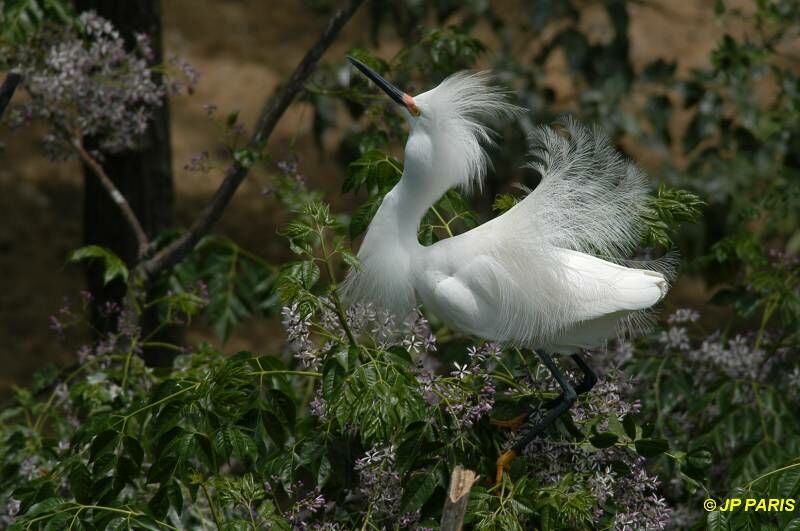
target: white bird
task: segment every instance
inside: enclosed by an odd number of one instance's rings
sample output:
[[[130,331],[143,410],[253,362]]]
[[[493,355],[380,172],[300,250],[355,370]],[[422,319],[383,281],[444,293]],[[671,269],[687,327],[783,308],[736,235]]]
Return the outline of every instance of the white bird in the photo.
[[[485,339],[535,350],[563,389],[562,398],[551,404],[547,416],[498,461],[498,481],[507,462],[576,401],[576,395],[589,390],[597,379],[577,352],[600,344],[633,326],[666,295],[669,287],[665,274],[651,269],[626,267],[624,261],[641,241],[648,193],[643,172],[619,154],[600,130],[589,128],[567,118],[563,124],[565,135],[550,127],[540,127],[530,136],[531,166],[541,174],[541,183],[507,212],[467,232],[424,247],[418,242],[418,227],[424,215],[446,191],[455,186],[480,189],[489,161],[485,149],[492,142],[493,132],[482,119],[512,117],[522,110],[508,102],[506,93],[491,85],[485,73],[456,73],[431,90],[413,97],[403,92],[362,63],[350,57],[351,62],[400,105],[410,124],[402,176],[396,186],[385,196],[372,221],[358,253],[360,267],[349,271],[344,290],[349,301],[368,302],[403,316],[419,304],[453,329]],[[574,389],[553,363],[550,354],[570,354],[585,376]]]

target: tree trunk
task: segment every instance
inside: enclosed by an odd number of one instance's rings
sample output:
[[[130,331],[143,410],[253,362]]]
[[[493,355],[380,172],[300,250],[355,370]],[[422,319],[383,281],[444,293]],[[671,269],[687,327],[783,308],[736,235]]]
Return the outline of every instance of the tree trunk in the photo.
[[[116,154],[103,154],[102,165],[119,190],[125,197],[136,214],[149,238],[154,238],[162,231],[174,225],[174,196],[171,166],[170,122],[167,98],[156,111],[138,149]],[[84,240],[86,245],[93,244],[109,248],[131,266],[137,262],[138,243],[133,232],[123,219],[117,206],[102,187],[93,173],[84,167]],[[112,22],[124,38],[129,49],[135,46],[135,34],[144,33],[152,39],[155,65],[163,62],[161,11],[161,0],[75,0],[77,11],[93,11]],[[108,302],[120,304],[127,288],[121,281],[115,281],[104,287],[100,270],[91,266],[87,272],[87,285],[94,296],[93,319],[96,326],[102,333],[116,328],[116,319],[106,319],[100,310]],[[146,349],[143,356],[149,366],[170,366],[175,352],[163,349]],[[162,331],[154,341],[181,344],[183,331],[178,327]],[[142,315],[141,325],[144,337],[159,324],[155,310]]]

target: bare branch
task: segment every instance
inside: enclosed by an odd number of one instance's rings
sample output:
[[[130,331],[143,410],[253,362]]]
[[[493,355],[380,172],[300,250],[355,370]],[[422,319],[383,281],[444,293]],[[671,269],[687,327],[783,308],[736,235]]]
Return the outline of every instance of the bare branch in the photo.
[[[348,0],[343,8],[333,15],[319,39],[307,52],[285,85],[267,103],[248,146],[251,149],[260,151],[266,143],[278,122],[295,97],[302,91],[308,77],[315,69],[319,60],[335,39],[344,25],[349,21],[363,0]],[[211,229],[221,216],[241,183],[249,173],[249,168],[235,161],[207,206],[203,210],[186,233],[145,262],[141,266],[147,275],[152,276],[180,262]]]
[[[0,118],[1,118],[13,95],[22,78],[18,73],[10,72],[0,87]]]
[[[469,495],[473,485],[477,481],[478,477],[474,471],[464,468],[460,465],[456,465],[451,476],[451,480],[442,514],[441,525],[441,531],[459,531],[462,529],[464,517],[468,506]]]
[[[148,248],[149,242],[146,234],[136,215],[133,211],[128,202],[112,181],[98,161],[93,158],[85,149],[77,136],[73,144],[80,158],[91,170],[98,178],[102,185],[109,195],[112,200],[119,208],[123,217],[133,231],[137,239],[139,260],[142,259]]]

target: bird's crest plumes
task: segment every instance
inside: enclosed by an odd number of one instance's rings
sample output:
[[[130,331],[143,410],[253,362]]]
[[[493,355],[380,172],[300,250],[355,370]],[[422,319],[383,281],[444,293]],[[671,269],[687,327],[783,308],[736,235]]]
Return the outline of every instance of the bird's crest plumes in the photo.
[[[459,186],[468,191],[475,187],[480,189],[490,161],[485,149],[492,144],[494,133],[490,123],[514,116],[525,110],[509,102],[509,93],[493,83],[488,72],[459,72],[447,78],[434,88],[413,98],[424,112],[415,125],[424,129],[430,137],[436,157],[433,177],[446,181],[447,187]]]

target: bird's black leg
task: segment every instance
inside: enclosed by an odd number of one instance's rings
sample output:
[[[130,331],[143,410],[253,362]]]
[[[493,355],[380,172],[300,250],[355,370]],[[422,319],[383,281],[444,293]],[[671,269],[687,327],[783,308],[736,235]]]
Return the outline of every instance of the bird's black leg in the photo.
[[[577,385],[574,388],[577,395],[582,395],[589,391],[594,387],[598,380],[597,375],[593,370],[578,353],[573,353],[571,357],[583,374],[583,380]]]
[[[550,355],[542,352],[537,352],[544,364],[556,380],[562,390],[562,394],[555,404],[549,408],[544,417],[534,426],[525,432],[520,439],[512,448],[501,455],[497,462],[497,474],[496,479],[499,484],[502,480],[503,471],[515,456],[522,452],[527,445],[547,428],[554,423],[556,419],[573,405],[577,397],[575,390],[557,367]]]
[[[586,393],[592,389],[597,382],[597,375],[578,353],[575,353],[570,356],[580,370],[583,376],[582,379],[574,388],[575,393],[579,396]],[[544,403],[545,409],[549,409],[557,405],[562,401],[560,396]]]
[[[549,354],[541,352],[537,353],[545,365],[562,389],[562,393],[557,402],[551,407],[540,421],[523,435],[513,448],[516,454],[520,452],[538,435],[555,422],[557,418],[574,404],[577,397],[576,391],[561,372]]]
[[[19,74],[12,72],[7,75],[5,80],[0,87],[0,116],[1,118],[5,110],[22,78]]]

